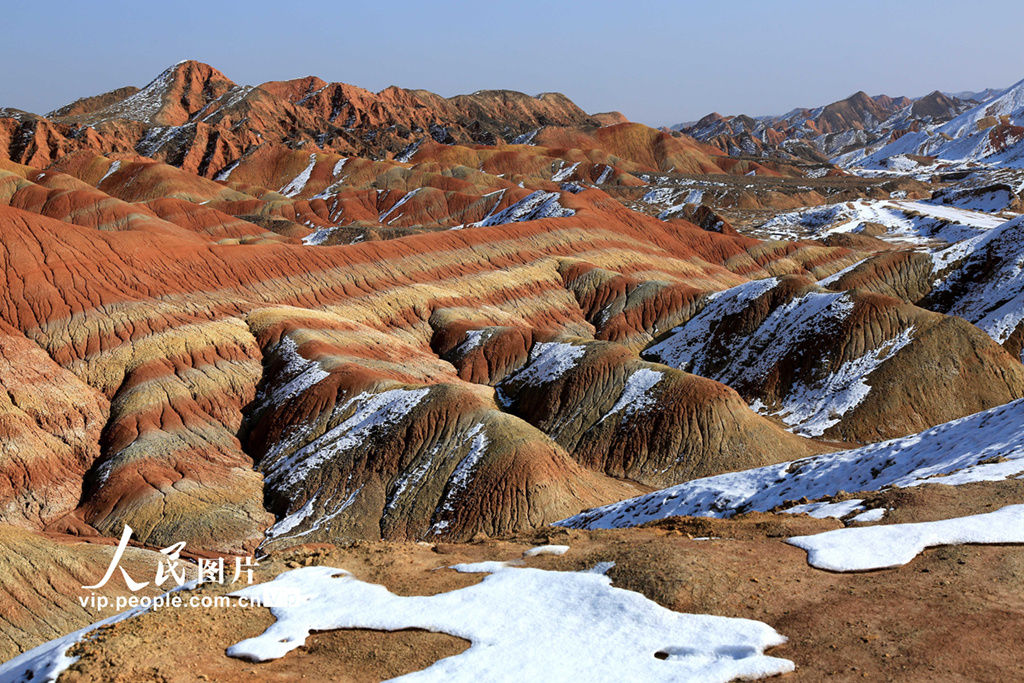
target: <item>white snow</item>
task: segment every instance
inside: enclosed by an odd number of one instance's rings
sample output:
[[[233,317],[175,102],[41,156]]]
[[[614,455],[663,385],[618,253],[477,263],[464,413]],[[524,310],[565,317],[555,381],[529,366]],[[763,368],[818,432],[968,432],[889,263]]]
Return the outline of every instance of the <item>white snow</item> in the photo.
[[[787,542],[807,551],[809,564],[817,568],[838,572],[865,571],[900,566],[908,563],[926,548],[941,545],[972,543],[1024,543],[1024,505],[1010,505],[994,512],[932,522],[854,527],[834,530],[814,535],[790,538]]]
[[[15,657],[0,665],[0,683],[52,683],[79,658],[67,656],[67,651],[94,631],[149,611],[151,606],[138,606],[92,624],[66,635],[44,643]],[[193,580],[176,587],[164,594],[165,596],[181,590],[190,590],[196,587],[197,582]]]
[[[771,414],[779,417],[795,433],[807,436],[820,436],[828,429],[841,421],[843,416],[862,402],[870,392],[871,388],[867,381],[870,374],[912,342],[914,327],[902,331],[898,336],[876,348],[868,351],[861,357],[844,362],[836,371],[809,385],[799,381],[795,383],[783,400],[781,409]]]
[[[809,292],[778,306],[754,329],[721,327],[729,317],[744,311],[757,299],[771,291],[779,283],[777,278],[749,282],[712,295],[699,313],[643,353],[645,357],[739,388],[757,387],[785,358],[802,355],[809,341],[827,334],[845,321],[853,309],[853,301],[847,292]],[[871,390],[868,376],[911,342],[913,333],[912,327],[858,357],[845,360],[831,372],[815,369],[795,378],[778,405],[772,411],[759,399],[750,407],[761,414],[779,416],[792,432],[818,437],[864,400]]]
[[[454,351],[456,356],[461,357],[476,348],[486,340],[490,336],[491,332],[483,328],[479,330],[470,330],[466,332],[465,338]]]
[[[115,159],[111,165],[106,172],[98,182],[97,187],[102,184],[105,179],[115,173],[119,170],[121,165],[121,161]]]
[[[828,518],[843,518],[850,514],[863,510],[863,499],[851,499],[846,501],[836,502],[821,502],[796,505],[783,511],[789,514],[806,514],[812,517],[821,519]]]
[[[288,197],[294,197],[301,193],[309,180],[316,163],[316,153],[309,155],[309,162],[306,168],[280,190],[280,193]]]
[[[842,323],[852,311],[853,302],[847,292],[809,292],[777,307],[753,332],[715,337],[723,318],[743,311],[754,300],[772,290],[779,282],[777,277],[749,282],[711,295],[701,312],[683,325],[673,329],[670,335],[645,351],[645,356],[656,358],[659,362],[731,385],[758,380],[766,375],[784,358],[800,347],[808,337]],[[715,364],[724,357],[730,360],[719,370],[715,371]],[[707,344],[714,336],[717,341],[714,345]]]
[[[525,367],[510,379],[515,381],[534,385],[547,383],[556,380],[573,367],[583,356],[586,350],[586,346],[560,342],[541,342],[534,345],[530,352],[529,360]]]
[[[433,524],[431,529],[434,534],[439,534],[449,527],[451,515],[455,512],[455,505],[458,498],[467,488],[480,460],[486,455],[489,440],[482,423],[477,423],[467,432],[465,440],[469,442],[469,451],[459,462],[450,476],[446,484],[444,497],[436,510],[435,517],[439,520]]]
[[[915,435],[844,451],[696,480],[585,512],[557,523],[562,526],[582,528],[614,528],[632,526],[672,516],[728,517],[741,512],[770,510],[780,506],[789,509],[799,499],[820,500],[841,492],[876,491],[888,487],[907,487],[930,483],[953,485],[1018,477],[1024,472],[1024,398],[1008,404],[940,425]]]
[[[573,174],[579,166],[581,162],[576,162],[565,168],[563,161],[563,166],[555,173],[553,175],[551,179],[554,182],[560,182],[566,180],[573,175]]]
[[[415,155],[422,144],[425,138],[421,138],[408,146],[400,153],[394,157],[394,161],[402,163],[408,163]]]
[[[779,214],[759,226],[758,230],[773,239],[822,238],[830,234],[863,232],[865,223],[879,224],[886,228],[886,232],[878,237],[889,242],[926,245],[938,241],[950,243],[974,237],[1001,224],[1004,220],[991,214],[950,206],[916,201],[859,199],[855,201],[815,207]]]
[[[867,523],[880,521],[884,516],[886,512],[886,508],[874,508],[863,512],[852,517],[851,521],[861,523]]]
[[[461,573],[493,573],[505,568],[523,566],[525,563],[521,560],[497,561],[492,560],[472,563],[464,563],[453,565],[449,568]]]
[[[768,625],[752,620],[671,612],[636,592],[613,587],[607,575],[593,572],[558,572],[503,566],[499,562],[479,584],[432,596],[398,596],[379,585],[362,582],[344,570],[327,567],[305,567],[281,574],[274,581],[246,588],[233,594],[278,605],[270,608],[277,621],[259,636],[244,640],[228,648],[228,655],[254,661],[274,660],[303,645],[311,631],[351,628],[390,630],[416,628],[449,634],[472,642],[468,651],[440,660],[426,669],[403,676],[401,681],[528,681],[532,680],[645,681],[729,681],[781,674],[795,669],[791,661],[763,655],[763,649],[784,643],[786,639]]]
[[[663,372],[647,368],[643,368],[633,373],[626,381],[622,392],[610,411],[604,414],[598,422],[602,422],[610,416],[622,412],[626,416],[631,415],[637,411],[655,404],[656,400],[649,392],[665,377]]]
[[[319,228],[302,238],[302,243],[311,246],[317,246],[322,244],[328,240],[331,236],[337,232],[338,228],[337,226],[330,226],[332,227]]]
[[[292,337],[284,335],[273,351],[277,358],[283,362],[280,372],[280,381],[256,397],[256,403],[262,405],[279,405],[310,389],[329,375],[317,361],[304,358],[298,351],[298,346]]]
[[[393,213],[407,202],[418,194],[423,188],[417,188],[402,196],[392,207],[379,216],[378,221],[382,223]]]
[[[286,534],[299,525],[314,512],[314,506],[317,496],[313,496],[297,511],[283,518],[266,530],[266,539],[272,539]]]
[[[172,83],[177,64],[164,71],[142,89],[121,101],[116,103],[102,112],[103,120],[107,120],[115,118],[125,118],[148,123],[152,123],[152,118],[158,114],[163,105],[163,101]]]
[[[336,426],[288,456],[271,462],[265,474],[268,481],[288,487],[300,483],[311,470],[374,437],[377,432],[401,420],[429,393],[429,388],[414,389],[393,389],[374,394],[362,393],[346,401],[335,409],[335,415],[345,412],[354,406],[354,412]]]
[[[482,220],[472,224],[473,227],[482,227],[549,218],[565,217],[575,215],[575,211],[561,206],[559,202],[560,196],[558,192],[551,192],[537,191],[496,213],[492,212]],[[500,196],[496,206],[501,202]]]
[[[340,158],[336,163],[332,171],[332,177],[336,177],[340,174],[349,158]]]
[[[706,304],[699,314],[690,319],[685,325],[673,329],[670,336],[648,349],[646,353],[657,358],[662,363],[699,374],[709,358],[709,352],[705,344],[725,317],[737,314],[745,309],[750,302],[762,296],[776,287],[779,282],[779,278],[769,278],[747,282],[732,288],[713,293],[708,298]]]
[[[219,181],[227,181],[232,173],[238,166],[242,160],[241,158],[231,163],[221,171],[215,176],[214,180]]]
[[[941,273],[955,264],[959,266],[943,276],[934,288],[935,294],[951,290],[957,292],[953,306],[943,312],[965,318],[983,330],[999,343],[1004,343],[1018,326],[1024,323],[1024,247],[1021,240],[1024,235],[1024,217],[1018,217],[1003,224],[979,238],[950,247],[933,255],[934,272]]]
[[[323,491],[319,491],[298,510],[285,518],[267,530],[264,541],[260,545],[260,549],[265,542],[286,538],[292,539],[308,535],[324,527],[346,510],[355,502],[362,490],[362,486],[351,492],[339,491],[326,500],[323,506],[325,512],[316,518],[311,515],[315,510],[315,504]],[[293,531],[302,524],[310,519],[307,528],[301,531]],[[334,505],[339,497],[343,497],[340,504]]]
[[[531,548],[523,552],[523,558],[544,555],[551,555],[560,556],[565,554],[571,548],[567,545],[548,544]]]
[[[994,144],[990,135],[993,125],[1005,116],[1011,124],[1018,126],[1024,124],[1024,80],[1001,93],[996,97],[962,113],[944,124],[927,126],[918,131],[908,133],[887,144],[876,144],[838,157],[832,160],[845,166],[859,166],[866,169],[888,169],[900,171],[914,171],[918,165],[911,155],[932,156],[951,167],[971,167],[979,162],[1006,167],[1024,167],[1024,147],[1020,138],[1007,131],[1005,146]]]
[[[537,128],[527,133],[525,133],[514,138],[510,144],[519,145],[529,145],[533,144],[533,141],[537,135],[541,130],[541,128]]]

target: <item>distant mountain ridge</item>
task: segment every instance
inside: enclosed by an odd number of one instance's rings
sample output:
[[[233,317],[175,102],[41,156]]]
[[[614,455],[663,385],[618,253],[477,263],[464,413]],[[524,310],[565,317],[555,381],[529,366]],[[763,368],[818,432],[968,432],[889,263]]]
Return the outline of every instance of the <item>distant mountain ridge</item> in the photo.
[[[1017,167],[1024,164],[1024,148],[1020,147],[1024,134],[1020,127],[1024,102],[1024,86],[1019,83],[1004,90],[990,89],[949,93],[937,90],[918,98],[872,96],[860,91],[843,100],[812,109],[798,108],[780,116],[751,117],[744,115],[729,116],[713,113],[690,125],[679,124],[673,128],[735,156],[743,156],[789,160],[829,161],[844,166],[864,165],[870,168],[894,168],[887,160],[898,156],[895,162],[904,171],[919,163],[902,161],[908,156],[933,157],[943,161],[983,162]]]

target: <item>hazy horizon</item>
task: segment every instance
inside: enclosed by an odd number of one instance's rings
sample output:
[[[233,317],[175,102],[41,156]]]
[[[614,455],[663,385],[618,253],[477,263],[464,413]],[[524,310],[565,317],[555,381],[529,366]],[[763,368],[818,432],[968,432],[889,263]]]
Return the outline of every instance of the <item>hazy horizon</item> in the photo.
[[[1016,58],[1017,33],[1024,24],[1024,4],[981,0],[965,11],[955,2],[859,2],[856,12],[799,1],[781,3],[733,2],[726,8],[663,2],[562,4],[531,1],[481,7],[469,2],[393,3],[389,7],[343,6],[318,0],[291,12],[269,2],[230,3],[226,6],[184,2],[174,14],[125,2],[89,4],[50,2],[46,14],[21,3],[8,9],[9,38],[0,48],[8,66],[0,76],[0,104],[42,114],[77,99],[128,85],[143,86],[168,66],[187,58],[211,64],[237,83],[250,85],[311,75],[378,91],[390,85],[430,90],[446,96],[486,89],[511,89],[531,93],[561,91],[590,113],[620,110],[630,119],[657,126],[695,120],[709,113],[764,115],[827,104],[862,90],[872,95],[920,96],[937,89],[948,93],[1006,87],[1024,78],[1024,66]]]

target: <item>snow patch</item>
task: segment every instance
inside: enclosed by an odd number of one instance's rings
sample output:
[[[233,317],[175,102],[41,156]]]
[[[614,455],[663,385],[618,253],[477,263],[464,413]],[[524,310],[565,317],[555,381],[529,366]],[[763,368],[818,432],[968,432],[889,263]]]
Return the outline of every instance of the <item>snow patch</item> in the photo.
[[[268,481],[288,487],[300,483],[310,472],[324,463],[338,457],[347,450],[358,446],[403,418],[424,399],[429,392],[429,388],[415,389],[392,389],[376,394],[361,393],[335,409],[340,412],[355,406],[355,412],[333,428],[287,457],[274,461],[265,474]]]
[[[611,415],[621,412],[626,416],[632,415],[637,411],[655,404],[656,400],[649,392],[659,383],[664,376],[664,372],[643,368],[629,376],[617,401],[608,413],[602,416],[598,423],[602,422]]]
[[[104,180],[119,170],[121,166],[121,161],[115,159],[111,165],[106,172],[97,183],[97,187],[102,184]]]
[[[525,680],[652,681],[700,680],[708,682],[758,678],[793,671],[791,661],[763,655],[764,649],[784,643],[786,639],[764,623],[745,619],[679,613],[666,609],[638,593],[611,586],[611,580],[602,573],[548,571],[499,565],[476,585],[432,596],[398,596],[379,585],[361,582],[346,571],[329,567],[306,567],[283,573],[271,582],[243,589],[232,595],[270,604],[277,621],[261,634],[228,647],[227,655],[253,661],[274,660],[303,645],[310,632],[346,628],[393,630],[415,628],[445,633],[471,641],[471,647],[461,654],[442,659],[426,669],[401,677],[406,681],[521,681]],[[281,594],[293,599],[280,601]]]
[[[309,180],[316,163],[316,154],[310,154],[308,166],[280,190],[280,194],[289,197],[294,197],[301,193]]]
[[[472,227],[483,227],[548,218],[566,217],[575,215],[575,211],[561,206],[559,202],[560,196],[559,192],[552,192],[536,191],[519,201],[496,213],[493,212],[480,221],[474,223]],[[500,204],[500,197],[495,206]]]
[[[866,571],[906,565],[926,548],[941,545],[972,543],[990,544],[997,543],[1024,543],[1024,505],[1010,505],[994,512],[932,522],[844,528],[813,535],[789,538],[787,542],[808,552],[808,564],[820,569],[839,572]]]
[[[571,548],[567,545],[543,545],[527,549],[523,554],[523,558],[544,555],[551,555],[560,556],[565,554]]]
[[[525,367],[513,377],[514,381],[534,385],[543,384],[557,380],[575,365],[583,356],[586,350],[585,346],[561,342],[541,342],[534,345],[530,353],[529,361]]]
[[[828,429],[841,421],[843,416],[862,402],[870,392],[871,387],[867,382],[868,377],[884,363],[912,342],[914,327],[903,330],[898,336],[879,347],[868,351],[861,357],[844,362],[835,372],[810,385],[800,382],[795,383],[783,401],[783,407],[772,415],[779,416],[792,432],[806,436],[820,436]]]

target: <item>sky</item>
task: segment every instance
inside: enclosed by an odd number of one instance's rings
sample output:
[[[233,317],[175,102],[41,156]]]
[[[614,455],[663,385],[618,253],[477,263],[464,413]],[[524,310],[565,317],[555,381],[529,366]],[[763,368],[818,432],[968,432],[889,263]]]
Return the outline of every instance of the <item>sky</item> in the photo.
[[[530,93],[561,91],[590,113],[619,110],[631,119],[654,126],[698,119],[709,112],[761,115],[826,104],[862,90],[872,94],[919,96],[934,90],[957,91],[1009,86],[1024,77],[1019,35],[1024,26],[1024,3],[1019,0],[807,2],[796,0],[710,2],[622,0],[504,2],[435,0],[265,2],[261,0],[158,3],[53,0],[7,4],[0,44],[0,105],[44,113],[79,98],[127,85],[143,86],[169,65],[188,58],[210,63],[241,85],[313,75],[378,91],[390,85],[431,90],[446,96],[483,89],[507,88]]]

